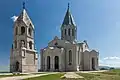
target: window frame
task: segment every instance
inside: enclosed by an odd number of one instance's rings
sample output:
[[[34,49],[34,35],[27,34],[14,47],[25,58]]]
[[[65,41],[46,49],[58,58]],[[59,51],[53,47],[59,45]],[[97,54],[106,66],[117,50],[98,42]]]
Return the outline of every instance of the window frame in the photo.
[[[69,50],[69,65],[72,65],[72,50]]]
[[[32,49],[32,41],[29,41],[29,49]]]
[[[23,25],[21,28],[21,35],[25,34],[25,27]]]

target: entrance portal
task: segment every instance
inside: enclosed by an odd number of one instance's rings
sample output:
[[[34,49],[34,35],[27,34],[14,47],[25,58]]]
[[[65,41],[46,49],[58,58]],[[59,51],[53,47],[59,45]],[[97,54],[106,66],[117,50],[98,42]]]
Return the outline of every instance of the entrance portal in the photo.
[[[47,70],[50,70],[50,56],[47,56]]]
[[[19,62],[17,60],[15,68],[18,73],[19,70]]]
[[[55,70],[59,70],[59,57],[57,56],[55,56],[54,61],[54,66]]]
[[[95,58],[92,58],[92,70],[95,70]]]

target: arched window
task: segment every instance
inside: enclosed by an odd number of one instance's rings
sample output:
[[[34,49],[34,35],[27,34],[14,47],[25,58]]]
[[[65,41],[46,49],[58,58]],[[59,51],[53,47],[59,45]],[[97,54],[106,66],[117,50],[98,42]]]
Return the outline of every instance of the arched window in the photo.
[[[17,41],[15,39],[14,46],[16,49],[17,47]]]
[[[29,48],[32,49],[32,41],[30,41],[29,44]]]
[[[16,26],[15,31],[15,35],[19,34],[18,33],[18,28]]]
[[[19,69],[19,62],[17,61],[15,65],[15,69],[18,73]]]
[[[55,70],[58,69],[59,69],[59,56],[55,56],[54,59],[54,66]]]
[[[72,36],[74,36],[74,29],[72,29]]]
[[[29,35],[31,36],[32,35],[32,31],[30,27],[28,30]]]
[[[72,63],[72,52],[73,51],[69,50],[69,65],[73,64]]]
[[[23,47],[25,47],[25,41],[23,40],[21,40],[20,46]]]
[[[47,68],[49,71],[50,67],[50,56],[47,56]]]
[[[21,34],[22,36],[25,32],[25,27],[23,25],[21,28]]]
[[[68,30],[68,34],[70,37],[70,27]]]
[[[61,33],[61,34],[63,38],[64,33],[63,35],[63,29]]]
[[[65,28],[65,34],[66,36],[66,32],[67,32]]]

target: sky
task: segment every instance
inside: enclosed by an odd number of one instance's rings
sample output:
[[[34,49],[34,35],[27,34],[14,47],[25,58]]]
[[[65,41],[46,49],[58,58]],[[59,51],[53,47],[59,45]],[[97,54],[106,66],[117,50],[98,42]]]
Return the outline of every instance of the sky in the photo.
[[[114,67],[120,67],[120,18],[120,0],[26,0],[26,10],[32,21],[35,26],[35,39],[36,47],[39,53],[41,48],[42,48],[46,47],[49,41],[50,41],[56,36],[60,37],[60,27],[63,21],[67,8],[68,1],[70,4],[70,10],[74,18],[75,22],[77,26],[77,40],[80,41],[87,40],[90,49],[94,49],[98,51],[99,51],[99,65],[106,65]],[[0,0],[0,49],[0,70],[6,69],[8,68],[5,68],[9,66],[9,62],[10,52],[13,40],[13,27],[14,29],[13,22],[14,24],[13,18],[21,13],[22,9],[22,4],[23,0],[9,0],[11,1],[5,0]]]

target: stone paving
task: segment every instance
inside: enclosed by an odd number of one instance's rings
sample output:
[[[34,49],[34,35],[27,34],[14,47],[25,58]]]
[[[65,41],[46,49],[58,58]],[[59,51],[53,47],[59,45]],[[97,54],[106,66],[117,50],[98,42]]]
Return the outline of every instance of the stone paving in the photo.
[[[63,76],[62,77],[71,79],[74,78],[75,79],[84,78],[84,77],[77,74],[75,73],[82,73],[95,74],[99,73],[100,72],[104,72],[108,70],[100,70],[98,71],[85,71],[73,72],[65,72],[67,73]]]
[[[45,73],[41,74],[35,74],[37,75],[32,74],[23,76],[18,76],[10,77],[0,78],[0,80],[23,80],[23,79],[36,77],[47,75],[60,73],[58,72],[48,72],[50,73],[47,73],[43,74]]]
[[[70,78],[68,79],[72,78],[76,79],[77,78],[85,78],[79,75],[74,72],[68,72],[63,76],[66,78]]]

